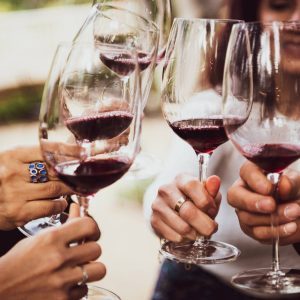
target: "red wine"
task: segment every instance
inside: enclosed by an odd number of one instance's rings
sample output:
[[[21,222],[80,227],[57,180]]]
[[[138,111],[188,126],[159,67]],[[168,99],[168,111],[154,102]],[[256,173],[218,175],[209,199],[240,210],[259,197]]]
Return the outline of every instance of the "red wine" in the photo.
[[[170,122],[170,126],[176,134],[187,142],[192,146],[196,153],[210,153],[214,150],[219,146],[228,140],[224,127],[223,123],[223,119],[221,118],[201,119],[190,119],[178,121],[171,123]]]
[[[79,117],[74,117],[70,118],[65,121],[67,127],[74,135],[77,140],[84,140],[93,141],[97,139],[110,139],[117,136],[127,129],[131,123],[133,118],[133,115],[127,112],[121,111],[112,111],[108,112],[103,112],[92,115],[85,116]]]
[[[109,68],[119,75],[123,76],[127,76],[129,75],[134,71],[135,67],[135,62],[131,55],[130,54],[106,55],[100,54],[100,58],[103,63]],[[151,59],[150,58],[146,53],[140,52],[138,54],[138,61],[139,67],[141,71],[145,70],[151,63]]]
[[[121,158],[93,159],[87,161],[81,162],[67,162],[59,164],[55,167],[57,173],[59,178],[73,189],[77,193],[83,195],[91,195],[99,191],[99,190],[112,184],[122,177],[126,173],[130,167],[133,162],[126,157]]]
[[[279,173],[283,171],[286,167],[295,161],[300,158],[300,145],[280,144],[250,144],[244,146],[240,148],[241,152],[246,158],[254,163],[264,170],[269,173]]]

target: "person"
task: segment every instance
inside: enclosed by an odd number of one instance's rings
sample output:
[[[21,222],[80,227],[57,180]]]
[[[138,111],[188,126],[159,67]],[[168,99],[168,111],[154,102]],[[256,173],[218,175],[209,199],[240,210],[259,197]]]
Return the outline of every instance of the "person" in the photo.
[[[263,213],[268,214],[274,210],[274,200],[269,196],[270,186],[260,169],[249,163],[228,143],[219,147],[212,156],[208,172],[219,176],[210,176],[204,186],[197,178],[198,165],[196,157],[191,147],[174,135],[174,141],[163,171],[145,193],[144,200],[144,208],[146,216],[150,221],[153,229],[158,236],[178,243],[184,239],[195,239],[196,233],[207,236],[214,234],[213,239],[227,242],[238,247],[242,253],[238,261],[222,265],[215,265],[196,267],[191,265],[187,270],[185,265],[167,260],[164,261],[152,299],[156,300],[167,299],[256,299],[232,288],[229,283],[232,276],[242,271],[258,266],[268,268],[270,263],[270,247],[256,242],[269,243],[271,238],[270,231],[270,219],[267,215],[263,218],[258,218],[256,213]],[[299,256],[296,250],[300,241],[299,174],[290,167],[283,177],[279,188],[282,192],[282,197],[289,201],[280,206],[281,218],[280,236],[282,243],[288,245],[281,250],[283,265],[292,265],[299,268]],[[295,20],[300,20],[300,0],[277,0],[245,1],[231,0],[229,10],[231,18],[248,21]],[[220,194],[224,197],[215,221],[214,219],[218,206],[213,212],[210,203],[215,202],[219,204]],[[174,208],[181,197],[192,199],[184,201],[177,215]],[[235,215],[234,209],[227,204],[226,195],[228,188],[230,193],[228,197],[230,204],[237,208],[239,219]],[[244,163],[241,169],[241,179],[238,180],[240,166]]]
[[[62,195],[70,195],[74,192],[56,177],[52,170],[46,168],[39,146],[31,147],[19,147],[0,153],[0,267],[1,271],[0,278],[0,299],[10,300],[25,299],[80,299],[88,292],[85,283],[100,280],[105,276],[106,270],[103,264],[95,261],[101,254],[101,248],[97,242],[100,236],[100,231],[95,221],[91,217],[79,218],[79,207],[75,203],[71,204],[68,222],[60,227],[55,227],[41,231],[37,236],[26,239],[16,227],[21,226],[34,219],[61,213],[70,205]],[[88,242],[81,245],[82,239]]]
[[[95,221],[90,217],[79,218],[79,208],[77,204],[72,204],[68,221],[60,227],[55,227],[41,231],[38,235],[23,240],[18,243],[6,254],[0,258],[0,299],[11,300],[20,300],[27,299],[38,300],[43,299],[47,300],[58,299],[82,299],[87,293],[87,287],[85,283],[100,280],[105,276],[106,270],[104,265],[100,262],[94,261],[101,255],[101,248],[97,242],[100,236],[100,231]],[[82,239],[86,241],[84,244],[81,243]]]
[[[20,147],[0,153],[0,246],[0,257],[8,251],[19,241],[25,237],[16,227],[23,225],[32,220],[43,217],[61,213],[68,207],[68,202],[60,195],[70,195],[73,193],[71,189],[59,180],[50,169],[44,177],[46,182],[31,182],[33,177],[29,172],[38,172],[35,170],[29,170],[29,167],[32,162],[43,162],[43,158],[39,146],[34,146],[30,147]]]

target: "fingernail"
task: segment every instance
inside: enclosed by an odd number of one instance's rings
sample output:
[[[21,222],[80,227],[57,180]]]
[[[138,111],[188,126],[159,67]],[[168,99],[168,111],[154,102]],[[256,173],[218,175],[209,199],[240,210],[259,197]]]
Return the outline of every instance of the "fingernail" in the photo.
[[[263,212],[272,212],[273,205],[273,201],[270,199],[263,199],[256,202],[256,207],[258,211]]]
[[[217,209],[215,208],[210,208],[208,211],[208,215],[211,217],[215,217],[217,213]]]
[[[294,222],[290,222],[292,223],[289,223],[285,225],[284,225],[283,229],[284,227],[284,231],[286,235],[290,235],[296,232],[297,228],[297,224]]]
[[[287,206],[284,211],[284,214],[286,218],[290,220],[294,220],[298,218],[300,215],[300,206],[297,204],[292,204],[288,206]]]

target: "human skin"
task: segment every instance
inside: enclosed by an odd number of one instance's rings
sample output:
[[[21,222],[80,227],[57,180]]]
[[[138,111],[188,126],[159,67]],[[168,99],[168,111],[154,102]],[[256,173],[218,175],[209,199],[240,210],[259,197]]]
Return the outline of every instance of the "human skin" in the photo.
[[[88,282],[97,281],[103,278],[106,272],[105,266],[102,263],[94,261],[101,255],[101,248],[97,242],[100,236],[100,231],[96,223],[93,219],[88,217],[80,218],[73,218],[79,214],[79,210],[77,207],[75,214],[73,207],[70,212],[71,217],[67,223],[57,228],[46,229],[36,236],[22,240],[5,255],[0,258],[0,298],[7,300],[16,300],[27,299],[38,300],[43,299],[48,300],[74,300],[80,299],[87,293],[87,289],[86,285],[76,285],[82,280],[83,274],[81,266],[83,266],[88,275]],[[84,245],[80,242],[85,239]]]
[[[262,243],[272,244],[271,213],[275,212],[276,207],[278,208],[280,245],[284,245],[298,243],[300,240],[300,196],[299,192],[300,180],[299,173],[291,170],[287,170],[279,182],[279,194],[280,198],[283,203],[277,206],[272,196],[273,190],[273,186],[267,179],[262,170],[250,162],[246,162],[241,168],[240,173],[240,177],[228,191],[228,201],[236,210],[239,220],[241,229],[249,236]],[[300,21],[300,0],[262,0],[260,3],[258,16],[260,21],[264,22],[275,21]],[[287,40],[284,49],[283,67],[286,83],[282,92],[288,99],[294,90],[292,85],[296,83],[292,76],[299,77],[300,67],[299,53],[300,49],[299,33],[291,31],[287,36]],[[294,107],[293,112],[297,114],[300,113]],[[292,80],[286,80],[289,75]],[[294,55],[296,50],[297,56]],[[289,42],[293,39],[293,43]]]
[[[28,168],[29,162],[44,161],[39,146],[32,147],[21,147],[0,153],[0,230],[11,230],[28,222],[34,219],[60,213],[67,207],[67,203],[65,199],[61,198],[61,195],[69,195],[73,193],[71,189],[61,182],[55,175],[54,171],[48,170],[49,181],[45,183],[31,183]]]
[[[159,188],[158,193],[152,205],[151,225],[158,236],[176,242],[180,242],[186,239],[195,240],[197,235],[210,236],[217,231],[218,225],[214,219],[217,214],[221,200],[221,196],[219,192],[220,184],[220,179],[216,176],[209,177],[205,183],[199,181],[199,179],[188,174],[180,174],[170,183]],[[174,210],[176,203],[181,197],[188,199],[180,208],[179,214]]]

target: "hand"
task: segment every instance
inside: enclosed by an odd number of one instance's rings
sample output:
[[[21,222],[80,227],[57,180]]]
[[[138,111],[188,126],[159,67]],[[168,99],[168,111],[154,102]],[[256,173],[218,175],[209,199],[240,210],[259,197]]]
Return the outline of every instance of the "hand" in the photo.
[[[4,256],[0,258],[0,299],[11,300],[27,299],[36,300],[40,300],[81,299],[87,293],[87,289],[86,285],[77,285],[83,278],[82,266],[88,275],[88,282],[97,281],[103,278],[106,272],[105,266],[102,263],[93,261],[101,255],[101,249],[96,241],[100,236],[100,232],[98,227],[94,220],[88,217],[83,218],[75,218],[69,221],[60,227],[56,228],[46,229],[36,236],[21,241]],[[83,244],[79,243],[83,240],[87,241]],[[78,245],[74,246],[77,241]],[[71,211],[71,215],[75,213]]]
[[[300,199],[299,195],[300,179],[300,174],[293,171],[286,172],[281,178],[278,187],[279,197],[282,203],[277,206],[275,200],[272,196],[274,188],[270,181],[267,179],[262,170],[252,163],[246,162],[242,167],[240,171],[241,179],[237,180],[228,192],[228,203],[235,208],[238,216],[241,228],[247,235],[260,242],[268,244],[272,243],[271,213],[278,212],[278,219],[279,225],[278,229],[281,245],[285,245],[300,242]]]
[[[171,241],[180,242],[185,239],[195,240],[198,234],[208,237],[217,231],[218,224],[213,220],[217,214],[221,200],[221,196],[219,192],[220,184],[220,180],[217,176],[213,176],[207,179],[206,183],[201,182],[196,178],[186,174],[182,174],[177,176],[173,182],[167,185],[160,187],[158,194],[152,205],[153,213],[151,219],[151,224],[157,235]],[[174,210],[176,203],[181,197],[188,199],[180,208],[179,214]]]
[[[10,230],[23,225],[29,221],[42,217],[63,212],[67,205],[66,201],[59,196],[66,195],[74,193],[56,177],[53,171],[48,170],[49,181],[45,183],[31,183],[28,168],[29,162],[43,161],[39,147],[24,147],[0,153],[0,230]],[[60,198],[55,200],[55,198]]]

